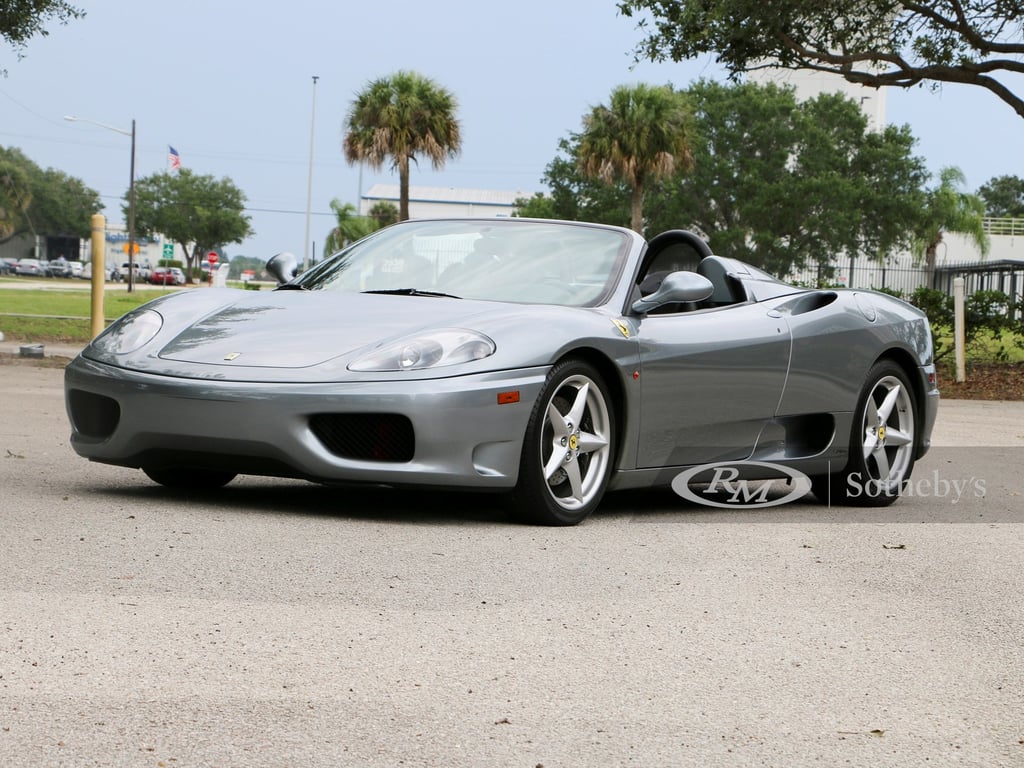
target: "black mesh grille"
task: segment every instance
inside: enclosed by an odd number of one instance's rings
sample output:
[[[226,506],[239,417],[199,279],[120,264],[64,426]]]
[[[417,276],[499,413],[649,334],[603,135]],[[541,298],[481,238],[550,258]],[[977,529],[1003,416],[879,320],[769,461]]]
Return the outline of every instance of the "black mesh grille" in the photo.
[[[411,460],[414,454],[415,442],[412,424],[407,417],[396,414],[318,414],[311,417],[310,425],[314,434],[330,452],[342,458],[388,462],[406,462]]]

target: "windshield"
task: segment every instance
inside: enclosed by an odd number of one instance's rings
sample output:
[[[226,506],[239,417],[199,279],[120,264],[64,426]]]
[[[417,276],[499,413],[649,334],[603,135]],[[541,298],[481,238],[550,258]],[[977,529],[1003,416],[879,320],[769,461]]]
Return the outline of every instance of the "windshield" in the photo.
[[[583,306],[598,304],[612,288],[630,246],[628,234],[614,229],[577,224],[515,220],[476,219],[470,220],[410,221],[391,226],[352,245],[295,279],[291,285],[312,290],[438,295],[469,299]]]

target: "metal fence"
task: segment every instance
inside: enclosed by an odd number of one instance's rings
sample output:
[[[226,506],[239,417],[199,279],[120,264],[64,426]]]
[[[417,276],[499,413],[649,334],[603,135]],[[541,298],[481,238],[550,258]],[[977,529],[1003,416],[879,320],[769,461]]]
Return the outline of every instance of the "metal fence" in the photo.
[[[910,267],[895,267],[868,261],[849,264],[842,268],[837,266],[825,267],[810,267],[792,274],[785,278],[787,282],[794,282],[801,285],[846,287],[877,290],[885,289],[910,295],[916,288],[928,285],[928,275],[924,266]],[[1024,298],[1024,260],[1001,260],[988,262],[947,263],[937,267],[935,271],[934,288],[952,294],[953,280],[957,277],[965,278],[965,291],[969,293],[981,290],[1001,291],[1011,297]]]
[[[1008,296],[1011,301],[1010,315],[1018,319],[1024,312],[1024,260],[1001,260],[997,261],[946,266],[936,269],[935,278],[935,288],[952,295],[954,280],[959,277],[964,279],[964,293],[968,296],[979,291],[998,291]]]
[[[892,266],[872,260],[852,260],[844,264],[812,266],[793,273],[784,279],[801,285],[825,287],[843,287],[893,291],[907,296],[921,286],[928,285],[927,272],[921,267],[900,267]]]
[[[814,286],[832,286],[891,291],[908,298],[917,288],[929,285],[928,273],[924,266],[908,267],[894,267],[876,262],[854,260],[843,267],[837,265],[807,268],[786,278],[789,282]],[[982,261],[946,264],[936,267],[932,284],[935,289],[952,296],[954,280],[959,277],[964,278],[965,296],[980,291],[997,291],[1006,294],[1014,306],[1013,315],[1021,315],[1024,302],[1024,260],[1003,259],[991,261]]]
[[[1001,217],[999,218],[987,217],[982,219],[984,231],[990,236],[1024,236],[1024,218],[1015,218]]]

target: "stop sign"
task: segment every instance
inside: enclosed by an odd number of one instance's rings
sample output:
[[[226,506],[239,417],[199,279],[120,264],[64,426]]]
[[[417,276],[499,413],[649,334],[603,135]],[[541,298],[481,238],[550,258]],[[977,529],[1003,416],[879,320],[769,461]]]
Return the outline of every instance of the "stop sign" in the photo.
[[[212,265],[216,264],[219,258],[216,252],[211,251],[207,255],[207,261]]]

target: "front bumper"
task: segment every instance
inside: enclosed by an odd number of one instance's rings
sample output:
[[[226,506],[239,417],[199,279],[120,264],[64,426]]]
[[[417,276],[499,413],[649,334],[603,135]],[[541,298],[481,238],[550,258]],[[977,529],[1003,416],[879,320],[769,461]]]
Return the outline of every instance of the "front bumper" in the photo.
[[[72,428],[71,445],[79,455],[98,462],[133,467],[199,467],[245,474],[297,477],[319,482],[438,486],[483,489],[511,488],[517,481],[523,438],[532,407],[549,369],[544,367],[436,379],[363,381],[322,384],[253,383],[171,377],[141,373],[99,363],[79,355],[65,370],[65,401]],[[415,438],[411,458],[395,461],[345,458],[331,451],[310,426],[312,417],[319,414],[388,414],[408,418]],[[519,392],[518,402],[499,404],[498,393]]]

